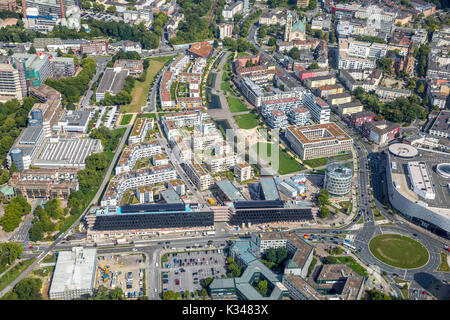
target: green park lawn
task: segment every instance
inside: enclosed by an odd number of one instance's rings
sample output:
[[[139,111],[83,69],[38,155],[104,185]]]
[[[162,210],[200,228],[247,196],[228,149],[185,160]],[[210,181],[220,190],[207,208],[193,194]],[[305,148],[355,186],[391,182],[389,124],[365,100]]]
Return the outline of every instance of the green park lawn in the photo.
[[[167,56],[161,57],[151,58],[149,66],[147,70],[146,78],[144,82],[136,81],[133,89],[131,94],[132,100],[130,104],[125,106],[121,106],[121,112],[126,113],[141,112],[141,107],[146,105],[147,103],[148,92],[150,88],[152,82],[154,78],[167,62],[174,58],[174,56]]]
[[[128,125],[133,116],[132,114],[125,114],[127,115],[123,115],[123,117],[122,117],[120,125]]]
[[[287,154],[280,148],[278,152],[279,153],[278,162],[279,160],[278,169],[278,174],[282,175],[300,171],[306,169],[302,165],[292,158]],[[270,161],[271,155],[271,144],[258,142],[252,146],[253,149],[258,155],[260,157],[270,165],[271,165]],[[264,155],[262,151],[265,147],[267,151],[267,155]]]
[[[369,248],[371,252],[376,258],[385,263],[392,266],[405,269],[421,267],[426,264],[429,258],[429,254],[425,247],[419,242],[408,237],[396,234],[384,234],[376,237],[372,238],[369,244]]]
[[[313,168],[314,168],[327,165],[328,159],[338,160],[337,161],[352,159],[352,156],[348,154],[344,154],[342,155],[338,155],[330,157],[318,158],[316,159],[304,160],[303,163]]]
[[[231,96],[226,96],[227,100],[231,113],[242,112],[247,111],[249,110],[245,104],[239,99],[235,97]]]
[[[250,113],[246,114],[233,116],[238,126],[242,129],[250,129],[255,128],[258,124],[258,119],[257,115]]]

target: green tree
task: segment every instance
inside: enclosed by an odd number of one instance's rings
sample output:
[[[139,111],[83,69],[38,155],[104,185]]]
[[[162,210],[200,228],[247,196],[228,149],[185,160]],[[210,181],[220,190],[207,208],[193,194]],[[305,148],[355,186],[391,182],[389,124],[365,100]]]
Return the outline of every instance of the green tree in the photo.
[[[330,209],[326,206],[325,205],[320,208],[320,216],[322,219],[326,219],[329,215],[330,213]]]
[[[119,287],[116,287],[111,291],[110,296],[112,300],[123,300],[124,296],[123,294],[123,290]]]
[[[257,283],[257,287],[256,288],[259,293],[264,297],[267,297],[268,289],[268,284],[267,280],[262,280]]]
[[[393,299],[389,296],[379,291],[374,288],[368,292],[368,300],[391,300]]]
[[[20,281],[14,286],[13,291],[17,295],[20,300],[42,300],[42,296],[40,292],[40,290],[42,286],[42,280],[38,278],[26,278]]]
[[[392,72],[392,63],[393,63],[391,58],[382,58],[377,60],[377,67],[387,74],[391,74]]]
[[[205,290],[204,288],[200,291],[200,295],[204,300],[206,298],[207,294],[206,288]]]
[[[300,52],[298,48],[297,47],[293,47],[288,53],[289,57],[293,58],[291,59],[299,60],[300,58]]]
[[[311,64],[307,67],[307,71],[308,70],[318,69],[319,67],[318,63],[316,62],[315,62]]]
[[[421,82],[417,89],[417,93],[422,94],[424,93],[425,89],[423,82]]]
[[[276,39],[274,37],[270,37],[268,41],[268,45],[271,46],[275,46],[276,44]]]
[[[36,54],[36,50],[34,46],[32,45],[28,51],[29,54]]]
[[[277,264],[279,264],[283,262],[288,256],[288,252],[286,248],[285,247],[281,247],[276,250],[276,260]]]
[[[268,261],[271,262],[275,263],[277,260],[277,253],[275,249],[274,248],[270,248],[265,252],[265,256]]]
[[[117,9],[115,5],[110,5],[112,6],[108,6],[107,11],[107,12],[111,14],[115,14],[117,11]]]
[[[180,292],[176,292],[175,295],[175,300],[180,300],[182,297]]]
[[[184,293],[184,299],[189,300],[190,300],[190,291],[189,290],[185,290]]]

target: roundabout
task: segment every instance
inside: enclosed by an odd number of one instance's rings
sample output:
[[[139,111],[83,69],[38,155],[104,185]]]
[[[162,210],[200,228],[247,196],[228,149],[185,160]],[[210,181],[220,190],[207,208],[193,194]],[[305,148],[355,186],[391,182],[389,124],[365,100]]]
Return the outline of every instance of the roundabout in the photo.
[[[391,266],[404,269],[415,269],[424,266],[429,261],[429,254],[426,248],[419,242],[408,237],[397,234],[384,234],[372,238],[369,243],[369,249],[372,255],[379,260],[384,263]]]

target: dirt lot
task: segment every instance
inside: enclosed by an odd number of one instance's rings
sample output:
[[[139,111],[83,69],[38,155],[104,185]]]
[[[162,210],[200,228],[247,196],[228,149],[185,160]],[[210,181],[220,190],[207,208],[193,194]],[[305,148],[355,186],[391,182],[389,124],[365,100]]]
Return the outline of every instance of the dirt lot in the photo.
[[[128,254],[124,255],[104,255],[97,257],[99,258],[96,276],[95,287],[97,288],[102,285],[109,289],[113,289],[116,287],[121,287],[126,298],[137,298],[142,295],[146,295],[143,291],[144,283],[145,265],[142,254]],[[127,285],[126,275],[130,272],[132,273],[132,277],[131,286]],[[102,277],[106,266],[109,276],[105,282]],[[128,296],[128,293],[134,294],[134,291],[136,296]]]

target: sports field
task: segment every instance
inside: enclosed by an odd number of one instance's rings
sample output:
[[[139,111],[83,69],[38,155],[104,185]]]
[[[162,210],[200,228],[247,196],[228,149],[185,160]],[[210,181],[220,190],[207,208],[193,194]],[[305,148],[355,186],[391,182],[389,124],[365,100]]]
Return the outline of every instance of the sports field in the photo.
[[[396,234],[385,234],[374,237],[369,244],[369,249],[374,256],[381,261],[389,265],[400,268],[408,269],[421,267],[426,264],[429,258],[429,254],[425,247],[419,242],[408,237]]]

